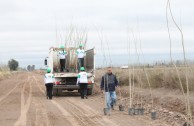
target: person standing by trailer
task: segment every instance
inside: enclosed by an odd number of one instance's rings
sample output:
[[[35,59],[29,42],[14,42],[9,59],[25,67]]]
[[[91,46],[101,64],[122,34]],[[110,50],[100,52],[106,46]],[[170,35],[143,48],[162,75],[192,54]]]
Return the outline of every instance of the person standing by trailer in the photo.
[[[78,60],[78,70],[82,67],[84,67],[84,58],[86,54],[85,55],[85,50],[83,48],[83,44],[81,44],[80,43],[79,48],[76,52]]]
[[[46,98],[51,100],[52,99],[52,95],[53,85],[55,82],[54,76],[51,72],[51,69],[49,68],[47,68],[47,73],[45,75],[44,81],[46,88],[46,96],[47,94]]]
[[[108,109],[112,108],[113,111],[114,109],[114,104],[115,106],[117,96],[116,95],[116,90],[115,92],[117,85],[118,87],[118,81],[116,77],[112,72],[112,68],[110,67],[108,67],[107,73],[103,76],[102,77],[101,81],[101,85],[100,87],[102,92],[102,94],[104,90],[105,94],[106,105]]]
[[[86,72],[85,73],[85,69],[86,68],[82,67],[80,69],[81,72],[78,74],[77,85],[79,84],[80,87],[81,99],[85,99],[84,98],[88,99],[87,95],[88,81],[88,76]]]
[[[65,51],[65,47],[63,46],[60,47],[61,50],[59,51],[58,55],[60,59],[60,68],[61,66],[60,71],[63,72],[64,72],[66,68],[65,69],[66,65],[66,60],[67,52]]]

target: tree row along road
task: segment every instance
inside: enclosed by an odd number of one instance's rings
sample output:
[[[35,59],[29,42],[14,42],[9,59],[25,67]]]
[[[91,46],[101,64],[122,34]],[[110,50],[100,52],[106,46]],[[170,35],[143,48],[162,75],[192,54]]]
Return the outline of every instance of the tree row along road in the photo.
[[[127,111],[123,112],[119,112],[117,105],[115,110],[111,112],[111,116],[103,116],[104,100],[100,94],[91,96],[87,99],[81,100],[78,93],[74,92],[68,93],[64,93],[64,96],[54,97],[53,100],[47,100],[45,94],[45,87],[43,83],[43,76],[35,73],[26,72],[22,72],[10,76],[10,78],[0,81],[0,125],[3,126],[130,126],[169,126],[165,124],[160,120],[152,121],[150,117],[144,116],[128,116]]]

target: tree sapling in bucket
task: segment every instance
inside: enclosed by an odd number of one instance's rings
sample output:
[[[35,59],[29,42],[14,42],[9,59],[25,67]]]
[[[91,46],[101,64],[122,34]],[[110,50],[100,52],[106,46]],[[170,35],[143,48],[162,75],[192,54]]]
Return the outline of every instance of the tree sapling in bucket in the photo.
[[[151,113],[151,118],[152,120],[156,120],[157,116],[157,112],[154,110],[152,110]]]

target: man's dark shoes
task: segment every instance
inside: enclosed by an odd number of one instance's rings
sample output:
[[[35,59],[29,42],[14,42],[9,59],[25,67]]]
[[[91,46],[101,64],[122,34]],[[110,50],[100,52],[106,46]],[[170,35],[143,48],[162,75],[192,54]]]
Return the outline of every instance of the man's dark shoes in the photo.
[[[114,110],[114,106],[112,105],[111,104],[111,109]]]

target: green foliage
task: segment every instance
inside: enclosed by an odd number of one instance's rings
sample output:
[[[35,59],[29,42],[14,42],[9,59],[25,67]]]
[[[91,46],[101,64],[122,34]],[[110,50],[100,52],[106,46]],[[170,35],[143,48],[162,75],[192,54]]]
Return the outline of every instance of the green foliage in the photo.
[[[8,65],[11,71],[16,71],[19,65],[19,62],[13,59],[12,59],[8,61]]]

